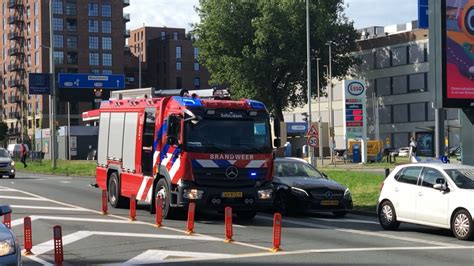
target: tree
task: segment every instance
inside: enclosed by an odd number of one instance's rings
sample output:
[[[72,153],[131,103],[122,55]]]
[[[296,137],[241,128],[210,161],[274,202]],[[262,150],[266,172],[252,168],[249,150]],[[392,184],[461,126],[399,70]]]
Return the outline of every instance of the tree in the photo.
[[[7,138],[8,129],[8,125],[5,122],[1,121],[0,122],[0,144],[3,144],[4,142]]]
[[[200,7],[196,8],[200,18],[200,23],[194,25],[193,33],[196,39],[196,45],[200,51],[199,60],[211,73],[211,82],[229,85],[236,98],[246,97],[263,101],[267,106],[279,119],[283,120],[283,111],[307,103],[306,62],[306,1],[290,0],[269,1],[265,0],[200,0]],[[328,62],[328,52],[327,41],[333,41],[333,50],[332,71],[333,77],[343,77],[356,60],[349,54],[356,49],[355,41],[358,35],[351,22],[343,15],[343,0],[313,0],[310,4],[311,53],[313,86],[312,91],[314,96],[316,89],[316,57],[322,58],[321,62]],[[325,78],[321,78],[321,86],[326,84]],[[324,76],[324,69],[321,65],[320,72]]]

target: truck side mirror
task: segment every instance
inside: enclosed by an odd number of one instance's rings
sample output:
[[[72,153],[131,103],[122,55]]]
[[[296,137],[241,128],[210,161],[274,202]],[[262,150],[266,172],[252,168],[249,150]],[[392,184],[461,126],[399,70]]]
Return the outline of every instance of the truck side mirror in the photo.
[[[280,140],[281,134],[280,121],[279,119],[275,117],[273,120],[273,129],[275,138],[274,141],[274,147],[277,148],[281,147],[281,138]]]
[[[274,139],[274,147],[278,148],[281,147],[281,139],[277,138],[279,139]]]

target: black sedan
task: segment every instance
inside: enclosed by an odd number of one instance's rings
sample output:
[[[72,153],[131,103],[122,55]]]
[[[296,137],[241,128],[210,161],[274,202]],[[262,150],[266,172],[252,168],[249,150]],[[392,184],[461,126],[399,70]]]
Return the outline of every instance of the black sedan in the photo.
[[[347,214],[348,210],[352,209],[352,197],[349,189],[334,181],[329,179],[326,175],[318,171],[304,160],[296,158],[279,158],[275,160],[274,179],[273,183],[275,196],[274,205],[275,210],[283,213],[290,214],[299,211],[333,212],[335,216],[341,217]]]

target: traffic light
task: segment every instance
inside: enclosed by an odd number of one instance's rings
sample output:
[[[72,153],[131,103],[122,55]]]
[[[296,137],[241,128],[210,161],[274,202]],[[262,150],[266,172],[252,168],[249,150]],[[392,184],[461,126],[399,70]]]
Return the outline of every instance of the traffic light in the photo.
[[[308,113],[306,112],[301,113],[302,117],[303,115],[302,119],[304,122],[308,122]]]

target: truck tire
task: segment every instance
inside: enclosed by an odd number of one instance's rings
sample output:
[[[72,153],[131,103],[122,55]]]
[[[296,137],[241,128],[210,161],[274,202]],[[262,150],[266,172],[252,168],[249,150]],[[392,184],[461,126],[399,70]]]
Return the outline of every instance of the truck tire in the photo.
[[[162,217],[165,218],[171,218],[175,217],[176,211],[176,209],[171,207],[171,193],[168,182],[167,182],[165,178],[161,178],[163,179],[158,180],[157,185],[155,192],[155,199],[160,196],[163,200],[162,211]]]
[[[11,175],[9,175],[10,180],[11,179],[14,179],[15,178],[15,174]]]
[[[120,191],[119,181],[118,174],[117,172],[112,172],[110,175],[108,186],[107,191],[108,189],[108,200],[112,207],[117,208],[127,208],[129,204],[129,200],[125,197],[121,196]]]

